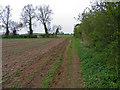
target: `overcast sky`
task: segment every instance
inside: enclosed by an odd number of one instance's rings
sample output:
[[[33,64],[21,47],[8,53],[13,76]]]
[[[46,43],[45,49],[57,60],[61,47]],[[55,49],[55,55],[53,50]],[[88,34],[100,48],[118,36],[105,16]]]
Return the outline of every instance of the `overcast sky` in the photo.
[[[61,25],[62,27],[62,31],[64,31],[66,33],[73,33],[73,31],[74,25],[78,23],[74,18],[75,17],[77,17],[79,13],[82,13],[85,8],[88,7],[89,7],[90,3],[91,0],[0,0],[0,5],[4,8],[6,5],[10,5],[12,9],[11,13],[12,15],[12,20],[17,21],[19,21],[21,12],[22,12],[22,9],[25,5],[29,4],[33,4],[33,6],[41,5],[45,4],[43,5],[49,5],[51,9],[52,9],[54,14],[52,16],[53,20],[52,18],[52,25]],[[44,32],[43,27],[44,26],[41,25],[37,26],[35,29],[34,27],[34,32]],[[25,30],[21,30],[23,31],[20,31],[20,33],[25,33]]]

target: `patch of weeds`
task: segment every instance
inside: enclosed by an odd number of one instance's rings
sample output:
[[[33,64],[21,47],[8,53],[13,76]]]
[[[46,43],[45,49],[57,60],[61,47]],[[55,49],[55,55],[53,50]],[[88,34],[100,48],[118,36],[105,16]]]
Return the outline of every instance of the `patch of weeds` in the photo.
[[[82,78],[78,78],[77,82],[78,81],[82,81],[83,79]]]
[[[69,47],[67,53],[68,58],[71,58],[72,57],[71,53],[72,47],[71,49],[72,45],[73,40],[72,39]]]
[[[47,58],[46,61],[43,62],[43,64],[47,64],[50,60],[50,58]]]
[[[62,58],[64,57],[58,57],[55,59],[60,60],[64,59]]]
[[[7,75],[3,77],[8,78],[10,79],[7,81],[13,81],[13,78],[9,75]]]
[[[69,81],[73,79],[69,78],[68,78]]]
[[[67,61],[69,65],[70,65],[72,61],[71,62],[72,58],[72,52],[71,54],[72,48],[71,49],[73,40],[71,40],[71,42],[67,52],[68,60],[69,61]]]
[[[15,75],[17,75],[21,73],[19,72],[21,71],[17,70],[16,71],[12,73]]]
[[[53,55],[57,54],[56,53],[56,52],[57,51],[53,52]]]
[[[51,68],[51,69],[46,72],[47,74],[47,75],[43,80],[42,84],[40,85],[42,85],[41,88],[48,88],[50,83],[52,82],[56,74],[57,69],[60,65],[62,59],[63,58],[59,57],[58,57],[56,62],[55,60],[55,62]]]
[[[10,75],[6,75],[5,78],[11,77],[10,76]]]
[[[5,83],[6,83],[6,80],[3,80],[0,82]]]
[[[72,76],[72,73],[70,71],[69,73],[70,69],[67,74],[67,75]]]
[[[8,80],[12,82],[14,78],[11,78]]]
[[[25,64],[24,65],[26,66],[28,62],[29,61],[25,61]]]
[[[13,88],[21,87],[22,85],[18,82],[17,82],[13,84],[12,87]]]
[[[49,70],[46,72],[46,73],[50,75],[54,75],[55,73],[53,69]]]
[[[50,82],[52,82],[53,77],[51,76],[46,76],[44,79],[43,83],[42,81],[42,87],[40,88],[48,88]]]
[[[46,61],[44,62],[43,63],[43,64],[47,64],[47,61]]]

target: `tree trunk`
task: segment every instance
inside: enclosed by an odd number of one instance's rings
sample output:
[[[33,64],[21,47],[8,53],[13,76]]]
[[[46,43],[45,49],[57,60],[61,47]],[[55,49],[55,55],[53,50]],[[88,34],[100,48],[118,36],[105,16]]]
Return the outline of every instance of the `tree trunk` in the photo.
[[[30,33],[28,34],[33,35],[32,25],[32,21],[30,17],[29,28]]]
[[[48,31],[47,27],[45,23],[43,23],[46,35],[46,37],[49,37],[48,32]]]
[[[58,27],[56,30],[55,36],[56,38],[59,31]]]
[[[13,34],[13,35],[17,35],[16,30],[14,27]]]
[[[6,31],[5,35],[9,35],[8,23],[6,26]]]

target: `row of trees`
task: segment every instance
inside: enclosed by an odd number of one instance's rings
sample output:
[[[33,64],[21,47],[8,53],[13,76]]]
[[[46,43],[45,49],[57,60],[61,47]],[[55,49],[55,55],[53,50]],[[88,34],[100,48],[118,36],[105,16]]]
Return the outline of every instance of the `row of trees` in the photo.
[[[120,27],[119,29],[120,23],[120,6],[119,8],[120,2],[102,2],[100,3],[96,2],[96,3],[91,5],[91,8],[86,8],[82,14],[79,14],[77,20],[81,22],[81,23],[76,25],[74,29],[74,36],[77,38],[79,38],[88,45],[89,45],[90,48],[94,48],[95,50],[94,55],[90,58],[92,58],[90,62],[96,62],[93,67],[89,67],[89,69],[91,68],[90,74],[91,74],[92,71],[92,77],[89,78],[93,78],[88,80],[92,81],[86,84],[89,84],[91,86],[96,84],[97,83],[95,87],[119,87],[120,83],[120,78],[119,74],[120,70],[120,64],[119,57],[120,59],[119,53],[119,49],[120,31]],[[97,69],[94,69],[94,66],[98,67],[98,65],[101,66]],[[104,76],[102,75],[103,73],[104,75]],[[96,52],[97,54],[95,54]],[[94,79],[96,80],[93,80]]]
[[[29,34],[32,35],[33,33],[33,27],[32,27],[35,23],[35,21],[39,21],[44,27],[45,32],[47,37],[49,37],[49,32],[53,31],[57,36],[57,34],[59,31],[60,29],[61,31],[61,26],[59,25],[55,25],[53,26],[53,30],[52,29],[50,25],[51,23],[51,16],[53,13],[49,6],[44,5],[42,6],[33,7],[33,5],[31,4],[29,4],[25,6],[24,7],[22,10],[21,16],[20,20],[21,18],[21,22],[16,22],[12,20],[11,19],[11,10],[12,10],[9,5],[7,6],[3,9],[1,7],[0,12],[0,21],[1,25],[0,27],[6,30],[6,31],[5,35],[9,35],[10,31],[14,32],[13,33],[13,35],[14,35],[18,34],[16,32],[23,27],[27,27],[29,30]]]

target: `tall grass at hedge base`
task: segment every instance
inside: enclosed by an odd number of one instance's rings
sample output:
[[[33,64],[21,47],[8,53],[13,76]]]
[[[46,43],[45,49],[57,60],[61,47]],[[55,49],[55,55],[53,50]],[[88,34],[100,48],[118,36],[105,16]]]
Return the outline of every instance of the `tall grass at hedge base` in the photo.
[[[82,70],[81,75],[82,73],[85,79],[84,82],[85,80],[85,88],[116,88],[120,87],[120,81],[118,73],[120,70],[118,66],[118,53],[114,50],[118,49],[116,47],[117,43],[116,41],[112,42],[109,46],[105,48],[103,52],[96,52],[94,48],[95,47],[90,47],[85,45],[85,44],[82,43],[81,44],[79,39],[74,39],[74,43],[76,50],[76,51],[79,56],[81,62],[82,60]]]

